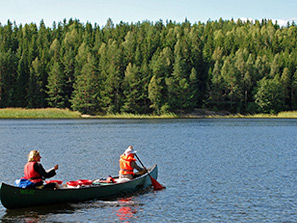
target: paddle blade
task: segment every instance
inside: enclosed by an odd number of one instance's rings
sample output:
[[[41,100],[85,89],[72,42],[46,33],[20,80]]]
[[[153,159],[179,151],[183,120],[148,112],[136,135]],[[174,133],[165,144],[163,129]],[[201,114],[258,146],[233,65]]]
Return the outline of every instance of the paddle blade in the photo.
[[[165,188],[156,180],[152,177],[150,175],[150,177],[154,190],[161,190]]]

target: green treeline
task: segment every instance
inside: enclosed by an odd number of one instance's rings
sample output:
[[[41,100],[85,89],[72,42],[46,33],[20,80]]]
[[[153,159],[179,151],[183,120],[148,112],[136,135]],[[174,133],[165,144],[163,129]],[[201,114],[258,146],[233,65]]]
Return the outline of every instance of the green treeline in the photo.
[[[103,28],[89,23],[83,24],[76,20],[69,19],[47,28],[42,20],[39,27],[35,24],[16,25],[8,21],[6,25],[0,24],[0,107],[46,108],[44,107],[67,108],[87,114],[109,114],[122,113],[147,114],[162,114],[170,112],[190,112],[197,108],[204,108],[214,110],[225,110],[244,114],[249,113],[276,113],[282,111],[297,110],[297,28],[294,23],[282,28],[270,20],[254,21],[211,21],[192,24],[188,21],[181,23],[159,21],[154,23],[147,21],[129,24],[121,22],[115,26],[110,18]]]

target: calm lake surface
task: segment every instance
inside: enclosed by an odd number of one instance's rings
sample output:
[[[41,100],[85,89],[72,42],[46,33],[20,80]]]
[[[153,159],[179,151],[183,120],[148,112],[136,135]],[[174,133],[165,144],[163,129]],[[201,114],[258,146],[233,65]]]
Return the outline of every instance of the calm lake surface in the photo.
[[[59,163],[59,169],[54,179],[66,181],[81,179],[95,179],[118,174],[118,158],[129,145],[133,145],[143,163],[148,167],[156,163],[159,169],[158,182],[166,186],[165,190],[107,201],[92,201],[81,203],[8,211],[0,203],[0,221],[5,222],[297,222],[297,147],[297,119],[175,119],[173,120],[0,120],[0,181],[13,184],[15,179],[23,176],[23,168],[27,159],[27,155],[31,149],[39,149],[42,157],[41,162],[47,170]]]

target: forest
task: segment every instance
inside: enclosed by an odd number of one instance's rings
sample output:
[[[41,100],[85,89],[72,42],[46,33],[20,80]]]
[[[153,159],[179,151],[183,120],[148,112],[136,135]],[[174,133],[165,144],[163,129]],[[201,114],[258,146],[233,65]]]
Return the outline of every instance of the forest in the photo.
[[[169,21],[126,23],[115,24],[109,18],[104,26],[88,23],[84,24],[76,19],[63,20],[63,22],[53,23],[51,27],[46,27],[43,20],[38,24],[17,24],[8,20],[6,24],[0,24],[0,108],[14,107],[29,108],[66,108],[86,114],[111,114],[122,113],[143,114],[188,113],[198,108],[244,114],[269,113],[297,110],[297,27],[293,22],[284,27],[265,19],[260,21],[224,20],[191,23],[187,19],[181,23]]]

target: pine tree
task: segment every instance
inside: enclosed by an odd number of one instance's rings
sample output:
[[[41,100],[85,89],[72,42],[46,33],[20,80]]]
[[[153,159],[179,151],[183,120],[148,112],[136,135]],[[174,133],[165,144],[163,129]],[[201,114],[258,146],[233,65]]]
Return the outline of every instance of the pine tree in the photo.
[[[106,57],[101,59],[105,59],[109,62],[105,64],[105,71],[103,76],[104,80],[103,84],[104,88],[102,96],[104,99],[107,113],[119,113],[123,102],[122,99],[122,83],[124,71],[122,67],[123,56],[121,48],[116,41],[110,40],[107,46]],[[102,73],[102,67],[101,70]]]
[[[277,113],[283,110],[284,108],[284,103],[285,95],[283,91],[283,89],[281,85],[279,76],[275,76],[274,79],[268,79],[265,77],[260,81],[258,87],[257,92],[255,96],[255,101],[258,106],[259,106],[260,110],[260,112],[269,113]]]
[[[99,86],[100,88],[100,82],[98,74],[97,64],[94,56],[89,52],[87,58],[87,63],[83,67],[80,73],[76,78],[76,83],[75,81],[74,87],[73,96],[71,100],[73,109],[85,114],[96,114],[102,111],[100,105],[100,97],[99,93],[100,91]]]
[[[47,98],[47,93],[46,95],[47,88],[46,88],[48,76],[48,65],[50,60],[49,53],[50,44],[51,40],[50,35],[50,29],[45,27],[43,20],[40,23],[40,25],[39,30],[37,35],[36,44],[37,50],[36,48],[37,54],[38,54],[34,60],[38,59],[38,64],[34,65],[32,60],[32,62],[31,71],[35,70],[37,77],[37,83],[39,90],[38,95],[39,93],[38,100],[38,107],[42,107],[44,108],[48,106],[46,98]]]
[[[27,102],[28,82],[28,81],[30,74],[27,56],[28,56],[27,50],[26,52],[25,50],[18,62],[17,71],[16,83],[14,84],[16,85],[15,104],[16,107],[26,107],[28,106]]]
[[[4,51],[0,50],[0,107],[14,107],[15,105],[15,87],[17,72],[16,68],[17,66],[17,59],[15,54],[9,50],[6,52],[2,52]]]
[[[292,95],[291,93],[292,97],[291,101],[292,105],[292,109],[295,110],[297,109],[297,70],[296,70],[292,78]]]
[[[290,70],[286,67],[285,67],[282,73],[280,81],[283,88],[283,90],[285,97],[285,101],[286,107],[287,109],[291,109],[291,96],[292,98],[291,91],[291,83],[292,83],[289,71]]]
[[[140,113],[142,110],[140,106],[141,106],[142,94],[142,87],[140,83],[141,82],[140,75],[138,67],[134,64],[129,63],[127,67],[125,72],[125,76],[123,86],[124,91],[123,93],[125,97],[125,101],[123,105],[122,110],[123,112],[136,113]]]
[[[65,108],[66,104],[67,98],[65,98],[65,94],[64,90],[65,86],[65,76],[64,74],[60,56],[61,56],[61,45],[58,39],[55,39],[51,45],[50,48],[50,53],[51,59],[49,68],[48,83],[46,87],[47,87],[47,91],[46,92],[48,96],[48,98],[47,98],[49,106],[54,107],[61,108]]]
[[[33,108],[39,108],[42,106],[44,98],[43,97],[41,86],[42,84],[40,76],[42,75],[41,72],[41,64],[38,58],[38,56],[32,63],[32,65],[30,69],[30,74],[28,86],[28,107]]]
[[[162,95],[161,90],[162,92],[162,86],[159,84],[161,83],[161,79],[156,77],[155,74],[151,79],[148,88],[148,96],[151,102],[151,103],[150,107],[153,109],[154,113],[159,114],[160,114],[161,110],[161,105]]]
[[[63,73],[61,66],[59,62],[54,62],[53,66],[50,69],[48,80],[48,86],[47,84],[48,92],[47,90],[48,98],[48,102],[49,106],[59,108],[65,108],[65,101],[63,88],[64,88],[65,81]]]

